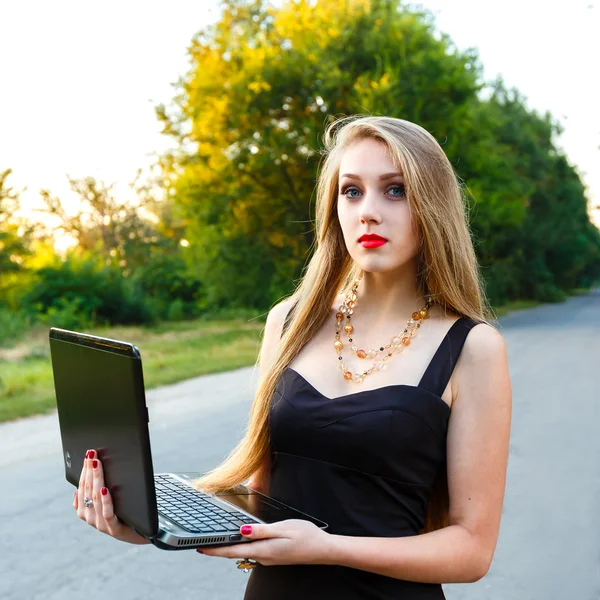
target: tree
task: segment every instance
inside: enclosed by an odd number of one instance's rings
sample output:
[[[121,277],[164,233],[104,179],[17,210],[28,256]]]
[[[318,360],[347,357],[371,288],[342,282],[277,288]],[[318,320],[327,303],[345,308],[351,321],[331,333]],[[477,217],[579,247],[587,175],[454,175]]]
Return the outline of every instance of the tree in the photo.
[[[199,271],[214,305],[268,307],[275,298],[289,291],[292,280],[298,276],[313,242],[311,199],[319,160],[317,149],[328,114],[366,112],[396,115],[424,123],[442,139],[458,129],[479,87],[479,69],[473,52],[459,53],[445,36],[438,39],[426,14],[401,9],[395,1],[364,2],[331,0],[286,2],[280,9],[261,1],[246,2],[224,1],[221,21],[196,36],[190,49],[192,68],[180,85],[174,108],[157,107],[165,132],[179,140],[179,151],[169,156],[174,195],[189,218],[189,235]]]
[[[78,180],[69,177],[70,188],[81,198],[80,208],[75,215],[68,215],[60,199],[44,189],[40,192],[46,208],[37,210],[58,218],[59,222],[52,230],[53,234],[59,231],[76,238],[78,250],[83,253],[92,252],[104,256],[104,264],[119,266],[124,276],[128,276],[136,266],[144,264],[151,245],[160,243],[162,238],[153,222],[148,218],[142,217],[143,204],[135,205],[128,201],[117,201],[112,192],[113,187],[97,181],[92,176]]]
[[[26,258],[32,254],[31,245],[33,229],[24,219],[15,217],[20,205],[19,194],[9,187],[7,180],[11,173],[12,169],[7,169],[0,173],[0,303],[7,303],[9,299],[9,292],[18,284],[18,277],[24,273],[25,269],[23,263]]]
[[[473,228],[479,243],[479,255],[493,300],[500,303],[513,298],[529,298],[549,301],[562,299],[574,287],[591,285],[600,274],[600,232],[590,223],[583,185],[575,170],[556,146],[555,139],[561,132],[560,126],[549,114],[541,115],[527,108],[525,98],[516,89],[508,90],[500,79],[491,85],[489,99],[479,104],[472,129],[465,139],[457,168],[467,182],[474,201]]]
[[[364,113],[394,116],[420,123],[438,139],[464,182],[469,196],[477,251],[483,267],[492,300],[498,302],[520,297],[558,298],[561,290],[593,279],[600,242],[580,209],[586,203],[575,173],[553,144],[558,129],[551,119],[528,111],[522,98],[498,82],[491,86],[491,99],[482,100],[479,93],[485,86],[475,50],[458,51],[448,36],[436,31],[431,14],[407,8],[398,0],[289,0],[277,7],[263,0],[225,0],[219,22],[195,35],[190,48],[191,68],[179,82],[173,105],[156,107],[165,134],[176,139],[179,147],[163,158],[171,198],[183,209],[195,267],[205,284],[208,301],[215,306],[243,306],[265,309],[290,290],[294,279],[299,276],[314,242],[311,202],[320,156],[320,138],[327,120],[339,115]],[[569,215],[557,207],[568,194]],[[577,253],[577,259],[567,260],[561,253],[566,250]],[[566,175],[560,184],[556,180],[555,170]],[[555,243],[561,256],[547,244]]]

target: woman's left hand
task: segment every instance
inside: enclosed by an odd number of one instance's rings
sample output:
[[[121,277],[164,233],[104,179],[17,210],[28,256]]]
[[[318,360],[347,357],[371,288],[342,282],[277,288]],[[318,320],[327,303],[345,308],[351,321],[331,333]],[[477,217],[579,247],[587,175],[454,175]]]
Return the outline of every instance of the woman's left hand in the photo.
[[[326,564],[328,556],[330,535],[308,521],[295,519],[291,519],[271,524],[252,524],[251,532],[241,533],[244,537],[256,541],[220,547],[198,549],[197,552],[207,555],[229,558],[247,558],[252,559],[265,566],[300,564]]]

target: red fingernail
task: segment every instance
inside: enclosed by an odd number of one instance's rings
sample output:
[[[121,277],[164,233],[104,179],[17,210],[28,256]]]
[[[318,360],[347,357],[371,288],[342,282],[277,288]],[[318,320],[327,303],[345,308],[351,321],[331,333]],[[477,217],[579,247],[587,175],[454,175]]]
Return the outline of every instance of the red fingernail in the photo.
[[[98,464],[97,460],[93,460],[92,465],[94,469],[96,469]]]
[[[242,535],[250,535],[252,532],[252,527],[249,525],[245,525],[241,527],[241,531]]]
[[[107,495],[107,493],[108,491],[106,487],[102,487],[101,489],[101,493],[103,496]]]
[[[90,453],[89,459],[94,458],[95,454],[95,451],[94,450],[90,450],[90,451],[89,455]]]
[[[89,449],[86,453],[85,458],[88,459],[90,458],[91,451]]]
[[[205,553],[201,550],[199,549],[195,550],[199,553],[203,554]]]

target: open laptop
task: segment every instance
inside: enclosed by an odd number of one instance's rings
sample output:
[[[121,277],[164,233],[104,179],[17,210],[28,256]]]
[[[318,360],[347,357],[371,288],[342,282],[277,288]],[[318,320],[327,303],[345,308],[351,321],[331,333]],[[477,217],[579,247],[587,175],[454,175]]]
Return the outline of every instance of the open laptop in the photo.
[[[239,530],[242,524],[270,523],[288,519],[305,519],[325,530],[326,523],[241,484],[219,495],[207,494],[197,490],[190,483],[202,473],[168,473],[154,474],[152,462],[141,357],[137,347],[130,343],[52,327],[48,333],[65,468],[66,479],[77,488],[86,450],[94,448],[103,465],[106,486],[110,489],[117,517],[159,548],[173,550],[225,545],[249,541],[242,537]]]

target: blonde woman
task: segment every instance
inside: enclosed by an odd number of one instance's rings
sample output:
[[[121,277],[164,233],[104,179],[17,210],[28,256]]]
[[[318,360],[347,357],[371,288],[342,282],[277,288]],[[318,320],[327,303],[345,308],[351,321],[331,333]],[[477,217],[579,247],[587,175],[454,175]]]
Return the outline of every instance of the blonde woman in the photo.
[[[199,487],[217,492],[243,481],[330,524],[324,532],[308,522],[292,521],[243,529],[250,543],[201,551],[205,555],[248,559],[252,569],[245,600],[358,598],[419,600],[444,598],[441,583],[476,582],[488,572],[497,541],[505,487],[511,416],[511,388],[504,339],[491,324],[467,222],[461,190],[451,164],[434,138],[418,125],[394,117],[348,117],[330,125],[325,135],[326,156],[318,180],[316,207],[316,248],[304,277],[293,296],[273,308],[268,315],[260,356],[260,380],[246,435],[224,463],[198,481]]]
[[[396,599],[429,600],[444,598],[442,583],[476,582],[488,572],[497,542],[504,494],[511,418],[511,390],[504,339],[492,325],[471,240],[461,190],[451,164],[434,138],[420,126],[393,117],[346,117],[329,126],[325,135],[325,158],[318,180],[316,207],[316,248],[296,293],[269,311],[259,358],[260,379],[245,436],[223,463],[197,481],[198,487],[216,493],[243,482],[330,524],[324,531],[306,521],[290,520],[268,525],[244,526],[240,531],[250,542],[201,551],[206,556],[242,559],[251,572],[244,600]],[[115,519],[107,499],[110,535],[143,544]]]

